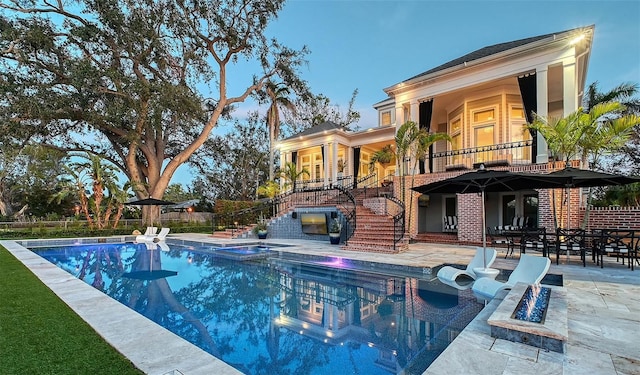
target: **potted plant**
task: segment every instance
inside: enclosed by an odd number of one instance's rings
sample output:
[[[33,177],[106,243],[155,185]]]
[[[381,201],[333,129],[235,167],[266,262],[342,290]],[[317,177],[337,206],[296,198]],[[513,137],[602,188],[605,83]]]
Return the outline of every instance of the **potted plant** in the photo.
[[[261,216],[258,221],[256,225],[253,229],[253,233],[257,235],[259,239],[266,239],[267,235],[267,221]]]
[[[372,154],[370,160],[369,165],[369,169],[371,173],[375,167],[375,163],[379,163],[383,168],[385,168],[392,163],[395,163],[395,153],[393,150],[391,145],[385,145],[382,149],[377,151]]]
[[[333,244],[339,244],[340,242],[341,232],[341,228],[342,224],[340,222],[338,218],[334,218],[331,222],[329,228],[329,233],[330,243]]]

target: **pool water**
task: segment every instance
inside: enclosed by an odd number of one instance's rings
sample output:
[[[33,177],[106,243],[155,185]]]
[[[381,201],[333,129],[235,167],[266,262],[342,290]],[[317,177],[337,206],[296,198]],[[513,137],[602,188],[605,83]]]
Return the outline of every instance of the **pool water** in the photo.
[[[388,272],[345,269],[342,262],[327,257],[322,261],[296,260],[295,256],[274,251],[275,256],[238,260],[217,256],[215,250],[169,243],[168,251],[149,249],[143,244],[96,244],[36,249],[39,255],[108,295],[247,374],[387,374],[392,373],[421,374],[476,315],[483,308],[469,290],[458,290],[442,284],[436,279],[405,276]],[[265,253],[264,249],[238,249],[238,253]]]

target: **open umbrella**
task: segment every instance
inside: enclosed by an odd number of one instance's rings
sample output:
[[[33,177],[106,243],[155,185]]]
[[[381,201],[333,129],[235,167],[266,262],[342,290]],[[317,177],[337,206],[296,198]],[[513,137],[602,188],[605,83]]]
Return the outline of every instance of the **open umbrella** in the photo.
[[[173,205],[176,203],[170,201],[162,200],[151,197],[143,199],[132,201],[125,203],[126,205],[143,206],[162,206]],[[154,220],[152,220],[147,224],[153,224]],[[153,219],[154,218],[150,216],[151,219]],[[144,222],[144,217],[143,220]]]
[[[156,244],[149,244],[145,243],[146,249],[146,254],[137,253],[143,258],[138,259],[142,264],[146,260],[149,264],[149,269],[141,269],[123,273],[122,276],[127,278],[141,280],[154,280],[177,275],[176,271],[157,269],[154,270],[153,266],[154,261],[158,262],[158,268],[160,261],[159,259],[154,251],[158,248]],[[164,251],[168,251],[168,248]]]
[[[557,188],[562,186],[559,180],[547,177],[541,174],[519,172],[519,173],[502,170],[493,170],[485,169],[483,164],[478,170],[462,174],[455,177],[412,188],[412,190],[423,194],[436,193],[457,193],[461,194],[470,193],[481,193],[482,199],[482,239],[483,249],[486,250],[486,223],[485,200],[485,192],[492,192],[515,191],[530,189],[541,188]],[[483,251],[483,265],[486,269],[486,259],[484,259],[485,251]]]
[[[633,177],[576,168],[570,167],[543,175],[543,178],[548,178],[568,189],[573,188],[607,186],[625,185],[636,182],[640,182],[640,177]],[[567,229],[570,225],[569,223],[570,217],[570,200],[567,201]]]
[[[151,197],[139,200],[137,200],[125,203],[127,205],[148,206],[160,206],[169,205],[173,205],[176,203],[168,201],[157,199]]]

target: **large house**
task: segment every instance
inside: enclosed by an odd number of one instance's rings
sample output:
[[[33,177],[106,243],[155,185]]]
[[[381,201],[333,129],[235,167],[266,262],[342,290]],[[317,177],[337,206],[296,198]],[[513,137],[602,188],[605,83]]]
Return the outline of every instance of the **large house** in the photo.
[[[327,186],[334,184],[351,187],[375,186],[393,182],[395,197],[406,196],[407,232],[412,239],[425,233],[449,231],[456,232],[459,241],[478,242],[482,232],[479,197],[472,195],[442,195],[422,196],[411,192],[411,187],[447,178],[479,167],[482,163],[487,167],[542,171],[558,168],[550,160],[545,140],[538,134],[531,134],[525,127],[534,112],[542,116],[562,117],[578,109],[582,101],[594,30],[592,26],[553,33],[487,46],[416,75],[384,89],[387,98],[373,105],[378,113],[378,125],[362,131],[349,132],[331,123],[320,124],[280,142],[278,146],[281,162],[294,162],[299,169],[306,168],[310,173],[307,183]],[[531,224],[552,227],[549,192],[532,190],[515,193],[491,194],[487,197],[487,225],[509,224],[516,217],[524,217]],[[398,160],[394,163],[370,163],[373,155],[386,146],[395,147],[394,137],[398,128],[407,121],[413,121],[429,131],[450,134],[451,142],[442,141],[433,145],[424,163],[411,160]],[[400,185],[400,167],[406,171],[405,183]],[[456,226],[446,222],[447,217],[456,217]]]

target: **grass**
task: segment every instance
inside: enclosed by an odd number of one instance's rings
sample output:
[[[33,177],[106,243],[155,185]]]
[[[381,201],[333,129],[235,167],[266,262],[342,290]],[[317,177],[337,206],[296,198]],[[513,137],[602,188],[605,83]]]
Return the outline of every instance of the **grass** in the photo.
[[[0,245],[0,323],[0,374],[142,374],[135,366],[106,342],[21,263]]]

